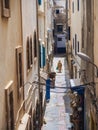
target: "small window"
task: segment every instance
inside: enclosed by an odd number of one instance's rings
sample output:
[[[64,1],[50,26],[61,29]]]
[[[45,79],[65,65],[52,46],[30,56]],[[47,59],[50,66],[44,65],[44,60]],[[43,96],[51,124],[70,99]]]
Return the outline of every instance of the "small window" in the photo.
[[[58,41],[62,41],[62,38],[58,38]]]
[[[9,0],[5,0],[5,8],[9,9]]]
[[[27,52],[26,50],[27,56],[27,70],[31,69],[30,68],[30,46],[29,41],[29,37],[27,37],[27,48],[26,46]]]
[[[72,11],[74,14],[74,2],[72,2]]]
[[[8,18],[10,17],[10,0],[3,0],[2,3],[2,7],[3,5],[2,10],[2,16]]]
[[[77,53],[77,35],[75,33],[75,56]]]
[[[16,48],[16,63],[17,77],[17,82],[18,94],[18,98],[19,96],[19,91],[20,89],[23,85],[23,73],[22,60],[22,47],[20,46]]]
[[[56,12],[56,14],[59,14],[59,9],[57,9]]]
[[[43,0],[38,0],[38,4],[41,5],[42,1]]]
[[[6,111],[6,115],[7,129],[10,130],[14,130],[14,99],[13,86],[13,81],[11,80],[5,88],[5,97]]]
[[[77,0],[77,9],[79,12],[79,0]]]
[[[57,32],[62,32],[63,30],[63,25],[57,25]]]
[[[33,59],[32,50],[32,37],[30,37],[30,65],[34,64],[33,63]]]
[[[77,51],[79,52],[79,40],[78,43],[78,49],[77,47],[78,50]]]
[[[37,43],[36,36],[36,32],[34,32],[34,57],[37,57]]]
[[[68,26],[68,40],[70,40],[70,26]]]
[[[73,50],[74,48],[74,37],[73,39]]]

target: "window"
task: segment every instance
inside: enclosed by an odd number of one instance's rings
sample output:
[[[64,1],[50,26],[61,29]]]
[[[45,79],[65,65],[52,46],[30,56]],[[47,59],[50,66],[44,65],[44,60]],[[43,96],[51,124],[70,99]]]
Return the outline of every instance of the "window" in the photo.
[[[42,1],[40,0],[38,0],[38,3],[40,6]]]
[[[40,66],[42,69],[45,65],[45,57],[46,59],[45,52],[45,48],[43,44],[40,44]]]
[[[77,53],[77,35],[75,33],[75,56]]]
[[[19,68],[20,78],[19,76],[20,80],[19,78],[20,82],[20,86],[22,86],[22,55],[23,54],[19,53]]]
[[[68,40],[70,40],[70,26],[68,26]]]
[[[72,11],[74,14],[74,2],[72,2]]]
[[[57,9],[56,12],[56,14],[59,14],[59,9]]]
[[[37,57],[37,45],[36,36],[36,32],[34,32],[34,57]]]
[[[26,46],[27,52],[26,50],[27,54],[27,59],[26,57],[27,61],[27,70],[31,69],[30,68],[30,50],[29,41],[29,37],[27,37],[27,48]]]
[[[10,17],[10,0],[2,0],[2,7],[3,5],[2,12],[2,16],[8,18]]]
[[[73,39],[73,50],[74,48],[74,37]]]
[[[82,27],[82,31],[81,35],[82,39],[82,48],[84,48],[84,34],[85,36],[84,31],[84,27]],[[84,24],[84,23],[83,22],[83,24]]]
[[[29,40],[29,37],[27,37],[27,44],[26,48],[27,52],[26,50],[26,54],[27,68],[28,73],[30,69],[31,66],[32,68],[33,61],[32,48],[32,38],[31,36]]]
[[[77,0],[77,9],[79,12],[79,0]]]
[[[77,50],[79,53],[79,40],[78,43],[78,50]]]
[[[57,25],[57,32],[62,32],[63,30],[63,25]]]
[[[19,93],[21,88],[23,85],[23,73],[22,60],[22,47],[20,46],[19,45],[16,49],[16,63],[17,77],[17,84],[18,96],[19,98]]]
[[[32,37],[30,37],[30,65],[34,64],[33,63],[33,59],[32,50]]]
[[[5,98],[6,110],[6,114],[7,126],[7,130],[14,130],[14,104],[13,91],[13,81],[10,81],[6,87],[5,88]]]
[[[58,38],[58,41],[62,41],[62,38]]]

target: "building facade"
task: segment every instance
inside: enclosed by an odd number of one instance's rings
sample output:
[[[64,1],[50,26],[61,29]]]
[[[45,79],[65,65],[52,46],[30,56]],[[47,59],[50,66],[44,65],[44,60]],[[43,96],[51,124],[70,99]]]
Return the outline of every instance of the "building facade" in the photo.
[[[97,50],[97,34],[97,3],[96,1],[88,0],[79,1],[79,0],[76,1],[72,0],[71,3],[71,38],[72,52],[72,56],[71,61],[73,65],[73,73],[72,77],[77,80],[77,83],[79,80],[79,84],[86,84],[90,83],[92,84],[90,84],[85,86],[84,97],[84,129],[87,130],[96,130],[98,129],[97,122],[98,117],[97,112],[98,108],[97,99],[97,83],[96,85],[97,79],[97,74],[96,67],[86,61],[86,62],[82,59],[78,57],[77,53],[80,52],[87,54],[91,59],[91,62],[97,65],[97,56],[96,58]],[[94,84],[93,84],[91,82],[96,83]]]
[[[6,2],[5,0],[2,1],[0,0],[0,42],[0,48],[2,48],[0,52],[0,78],[1,76],[0,82],[1,88],[0,95],[1,99],[0,116],[0,128],[1,130],[5,130],[16,129],[19,124],[19,121],[23,115],[24,109],[24,107],[22,107],[22,108],[19,115],[18,116],[18,111],[24,99],[24,89],[23,82],[24,84],[23,69],[23,46],[22,37],[21,18],[21,3],[19,0],[17,1],[13,1],[11,0]],[[18,117],[18,121],[17,119]]]
[[[0,48],[2,48],[1,52],[0,53],[0,75],[1,79],[0,81],[1,87],[0,96],[1,94],[0,123],[0,129],[3,130],[31,130],[39,128],[40,130],[41,128],[42,123],[43,115],[40,114],[43,113],[45,97],[45,92],[44,90],[44,95],[42,98],[42,95],[40,87],[40,56],[39,39],[40,37],[44,43],[45,41],[45,27],[44,23],[45,19],[44,10],[44,0],[43,3],[43,8],[41,8],[42,13],[38,10],[40,5],[39,1],[35,0],[31,1],[32,0],[26,1],[22,0],[17,2],[10,0],[11,1],[0,0],[0,16],[1,14],[0,21],[0,27],[1,25],[0,32]],[[47,74],[42,77],[46,77],[45,79],[47,78]],[[46,60],[46,58],[44,55],[44,60]],[[39,18],[40,16],[41,14],[41,18]],[[41,24],[38,23],[42,23],[42,27]],[[45,56],[45,52],[44,50],[44,54]],[[44,84],[44,88],[45,90],[45,86]]]
[[[54,18],[53,17],[54,21],[54,27],[53,31],[54,41],[54,54],[65,53],[66,53],[66,43],[64,29],[65,31],[65,23],[66,19],[65,15],[66,17],[65,12],[65,1],[58,1],[54,0],[53,14]]]

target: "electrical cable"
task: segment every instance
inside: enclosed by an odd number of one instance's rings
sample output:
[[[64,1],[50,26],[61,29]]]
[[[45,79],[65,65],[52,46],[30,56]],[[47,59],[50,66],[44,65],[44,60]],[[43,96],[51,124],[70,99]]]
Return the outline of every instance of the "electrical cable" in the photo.
[[[67,90],[70,89],[74,87],[87,86],[88,85],[92,86],[96,84],[98,84],[98,82],[94,83],[96,82],[91,82],[87,83],[75,86],[71,87],[65,87],[67,86],[61,87],[59,86],[55,86],[55,89],[63,89]],[[33,84],[37,84],[38,86],[39,82],[35,81],[34,80],[31,84],[31,82],[27,82],[23,85],[26,86],[24,85],[29,84],[33,86]],[[48,91],[52,92],[53,93],[69,93],[66,91],[60,92],[49,90],[47,90]],[[47,84],[47,86],[50,86],[50,89],[54,89],[53,86],[52,86],[49,84]],[[40,83],[40,85],[45,85],[46,86],[46,84],[44,83]],[[46,90],[47,89],[39,88],[41,89],[45,91],[46,91]],[[38,90],[38,87],[37,88]]]

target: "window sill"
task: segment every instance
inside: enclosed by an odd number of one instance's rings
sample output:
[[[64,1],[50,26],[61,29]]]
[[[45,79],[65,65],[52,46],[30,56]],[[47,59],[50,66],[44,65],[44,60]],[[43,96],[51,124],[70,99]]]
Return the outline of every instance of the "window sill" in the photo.
[[[4,8],[3,9],[2,16],[8,18],[10,17],[10,9]]]

